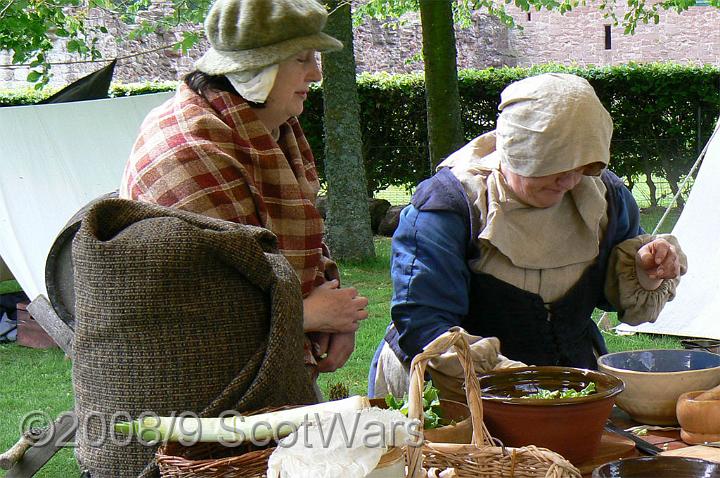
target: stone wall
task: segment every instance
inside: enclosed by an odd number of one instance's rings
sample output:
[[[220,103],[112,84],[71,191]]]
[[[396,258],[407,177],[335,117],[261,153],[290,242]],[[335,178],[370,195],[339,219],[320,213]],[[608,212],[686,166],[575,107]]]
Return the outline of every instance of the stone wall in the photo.
[[[518,66],[524,66],[553,62],[565,64],[574,63],[584,66],[593,65],[601,66],[634,62],[671,61],[683,63],[710,64],[720,66],[720,8],[708,6],[691,7],[680,14],[667,11],[661,12],[659,24],[639,24],[634,35],[623,35],[623,27],[616,27],[598,11],[596,7],[587,6],[578,8],[564,15],[545,11],[528,14],[515,8],[509,11],[523,30],[513,30],[510,36],[510,48],[517,52]],[[610,26],[611,49],[605,49],[606,26]],[[622,17],[623,12],[619,11],[618,17]]]
[[[605,27],[611,23],[594,6],[580,7],[564,15],[544,11],[527,13],[509,5],[508,9],[522,29],[508,29],[493,17],[477,13],[473,15],[471,27],[457,30],[458,50],[458,63],[461,68],[484,68],[492,66],[526,66],[551,62],[582,65],[611,65],[631,62],[670,61],[720,65],[720,7],[693,7],[682,13],[662,12],[659,25],[639,25],[634,36],[623,35],[621,27],[610,27],[611,49],[605,49]],[[104,20],[110,33],[99,43],[105,59],[142,52],[150,52],[119,61],[114,79],[124,82],[137,82],[178,79],[192,68],[193,61],[208,47],[205,41],[185,55],[171,49],[151,51],[174,41],[174,36],[157,33],[140,42],[117,43],[114,39],[126,37],[127,27],[118,21]],[[374,19],[355,29],[355,49],[358,71],[417,72],[424,68],[419,53],[421,49],[421,30],[417,14],[409,14],[400,28],[389,28]],[[52,86],[62,86],[98,68],[103,64],[81,63],[54,66]],[[27,68],[0,68],[0,88],[26,87]],[[69,61],[61,41],[56,50],[50,57],[53,62]],[[0,52],[0,65],[10,64],[10,55]]]
[[[405,23],[399,28],[392,28],[376,20],[370,20],[355,29],[354,40],[356,63],[359,72],[385,71],[395,73],[422,72],[424,67],[421,56],[422,44],[422,32],[418,14],[408,14],[403,19]],[[516,66],[515,54],[511,51],[508,30],[497,18],[485,14],[475,13],[472,18],[472,25],[468,28],[457,29],[456,34],[458,57],[458,65],[462,68],[480,68],[508,66]]]

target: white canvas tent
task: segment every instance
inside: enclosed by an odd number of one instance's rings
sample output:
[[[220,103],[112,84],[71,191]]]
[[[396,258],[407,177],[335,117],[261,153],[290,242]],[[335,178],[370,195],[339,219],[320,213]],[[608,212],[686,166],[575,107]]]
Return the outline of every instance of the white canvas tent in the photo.
[[[667,304],[655,322],[633,327],[622,324],[617,330],[621,332],[640,332],[715,339],[720,339],[720,186],[717,181],[720,177],[720,133],[716,132],[707,147],[706,153],[685,207],[672,232],[678,239],[688,258],[688,272],[681,280],[675,299]]]
[[[148,95],[67,103],[0,108],[0,255],[28,296],[33,300],[39,295],[47,295],[44,276],[46,258],[54,239],[74,213],[92,199],[118,188],[124,166],[143,119],[150,110],[170,97],[172,92]]]

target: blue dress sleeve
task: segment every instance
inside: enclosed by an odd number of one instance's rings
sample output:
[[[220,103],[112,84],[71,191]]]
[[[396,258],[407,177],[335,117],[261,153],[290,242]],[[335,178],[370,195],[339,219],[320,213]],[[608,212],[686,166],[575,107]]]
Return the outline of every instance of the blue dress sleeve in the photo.
[[[457,213],[449,211],[420,211],[411,204],[402,211],[398,227],[393,237],[391,271],[393,286],[393,296],[391,304],[391,316],[399,335],[399,346],[410,358],[422,351],[423,347],[453,326],[459,325],[468,312],[470,272],[465,259],[468,234],[466,220]]]
[[[626,240],[645,233],[640,224],[640,213],[639,208],[631,192],[618,177],[613,174],[611,183],[616,204],[616,212],[615,210],[617,225],[615,235],[612,242],[613,246],[618,244]]]

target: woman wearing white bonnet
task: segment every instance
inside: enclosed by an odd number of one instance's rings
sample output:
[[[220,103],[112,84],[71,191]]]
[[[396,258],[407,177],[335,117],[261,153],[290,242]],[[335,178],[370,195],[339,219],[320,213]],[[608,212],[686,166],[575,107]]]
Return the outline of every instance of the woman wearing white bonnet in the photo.
[[[212,5],[205,22],[206,35],[211,47],[196,63],[196,70],[185,77],[173,98],[151,112],[145,120],[126,166],[120,190],[121,197],[178,208],[230,221],[267,228],[277,235],[279,248],[296,272],[302,288],[304,309],[303,326],[308,337],[305,360],[313,375],[341,367],[352,353],[358,323],[367,317],[367,300],[351,287],[339,289],[337,268],[329,259],[323,239],[323,222],[314,204],[319,187],[313,154],[296,117],[301,113],[311,84],[322,79],[315,52],[342,49],[341,42],[322,32],[328,15],[323,6],[313,0],[218,0]]]
[[[447,329],[458,325],[474,336],[499,338],[490,367],[513,361],[536,365],[558,365],[597,369],[596,356],[607,352],[603,337],[590,317],[595,307],[617,311],[621,321],[632,324],[655,320],[666,302],[673,299],[680,275],[686,271],[686,260],[674,236],[647,236],[639,225],[639,210],[628,188],[607,169],[612,131],[611,118],[586,80],[570,74],[551,73],[531,77],[509,85],[502,93],[496,130],[478,137],[446,159],[434,176],[419,185],[410,205],[404,209],[393,242],[392,278],[393,282],[392,322],[375,356],[370,378],[371,397],[404,390],[408,361]],[[444,376],[440,362],[432,375]]]

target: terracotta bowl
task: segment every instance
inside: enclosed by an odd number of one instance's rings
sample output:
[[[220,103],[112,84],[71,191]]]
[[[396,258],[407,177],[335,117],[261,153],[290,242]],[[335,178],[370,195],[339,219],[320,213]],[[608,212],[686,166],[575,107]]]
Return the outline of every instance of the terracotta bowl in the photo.
[[[678,399],[676,407],[676,412],[679,423],[681,427],[681,437],[686,443],[695,444],[710,442],[720,441],[720,399],[698,400],[695,398],[705,391],[690,391],[682,394]]]
[[[484,421],[492,436],[502,441],[504,445],[514,447],[533,445],[550,449],[560,454],[573,463],[578,465],[591,459],[600,446],[604,426],[610,414],[615,398],[623,389],[622,381],[611,375],[596,371],[567,367],[549,367],[527,367],[499,370],[480,376]],[[549,390],[582,389],[591,382],[596,383],[597,393],[584,397],[561,399],[529,399],[523,397],[536,392],[541,388]]]
[[[676,404],[680,395],[685,392],[695,390],[706,390],[720,384],[720,355],[700,350],[651,350],[626,351],[608,354],[598,358],[599,369],[622,379],[625,384],[625,390],[617,398],[616,404],[631,416],[637,422],[656,425],[677,425]]]
[[[690,458],[670,456],[654,456],[648,457],[624,459],[608,463],[595,469],[592,474],[592,478],[696,478],[700,477],[707,478],[720,478],[720,464],[696,458]]]
[[[440,404],[442,411],[442,418],[448,419],[454,421],[454,425],[445,426],[429,430],[424,430],[423,435],[425,440],[438,443],[451,443],[470,444],[472,437],[472,425],[469,408],[466,404],[455,401],[441,399]],[[370,401],[371,406],[386,409],[387,405],[383,398],[372,398]]]

